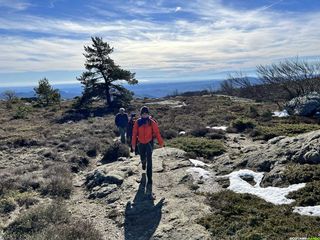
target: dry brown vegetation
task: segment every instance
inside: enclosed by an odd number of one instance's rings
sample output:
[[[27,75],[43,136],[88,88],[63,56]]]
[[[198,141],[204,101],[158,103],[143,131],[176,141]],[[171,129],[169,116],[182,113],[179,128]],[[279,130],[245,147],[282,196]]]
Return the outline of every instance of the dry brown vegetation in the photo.
[[[6,239],[50,239],[50,233],[55,232],[59,234],[60,239],[75,239],[81,235],[85,239],[99,239],[99,235],[90,223],[77,220],[68,215],[68,210],[64,208],[58,209],[48,203],[54,200],[65,202],[74,192],[73,179],[83,171],[88,171],[102,158],[108,162],[113,161],[120,156],[128,156],[127,146],[117,146],[113,140],[116,136],[117,131],[114,126],[114,113],[103,108],[101,102],[89,110],[79,109],[72,109],[73,101],[62,101],[61,107],[51,106],[44,108],[37,107],[31,103],[21,101],[11,102],[9,109],[4,101],[0,103],[0,215],[2,220],[0,227],[5,230]],[[292,135],[312,130],[319,129],[319,120],[306,118],[292,117],[284,119],[274,118],[270,115],[272,111],[277,110],[277,105],[270,103],[260,103],[245,99],[233,99],[227,96],[209,95],[202,96],[178,96],[168,99],[185,103],[185,106],[173,108],[167,105],[153,104],[149,105],[151,112],[159,123],[161,131],[167,143],[183,148],[196,156],[212,157],[223,153],[228,150],[225,144],[226,135],[224,131],[208,129],[207,126],[229,126],[229,131],[242,132],[248,137],[266,140],[273,136],[284,135]],[[148,100],[135,100],[127,112],[138,112],[142,105],[160,100]],[[32,218],[32,232],[23,225]],[[180,131],[186,131],[186,136],[178,137]],[[49,209],[58,215],[49,215]],[[14,221],[8,219],[14,215]],[[26,107],[26,111],[20,112]],[[314,201],[320,201],[314,197]]]

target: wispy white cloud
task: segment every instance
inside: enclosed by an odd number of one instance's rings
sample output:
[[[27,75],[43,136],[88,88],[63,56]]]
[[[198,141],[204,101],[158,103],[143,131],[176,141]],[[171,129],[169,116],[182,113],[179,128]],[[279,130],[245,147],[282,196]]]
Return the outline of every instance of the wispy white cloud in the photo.
[[[0,7],[3,7],[19,11],[24,10],[31,6],[31,3],[26,1],[20,0],[0,0]]]
[[[319,12],[312,12],[302,15],[283,14],[271,11],[272,5],[267,6],[263,9],[243,10],[226,7],[222,1],[213,0],[203,1],[197,0],[192,2],[176,5],[177,7],[164,6],[162,2],[154,2],[152,7],[147,1],[140,1],[136,3],[134,8],[126,7],[121,10],[125,11],[150,16],[155,13],[170,13],[175,14],[176,10],[196,15],[196,19],[174,19],[160,22],[151,20],[147,17],[137,20],[122,19],[105,21],[93,19],[75,21],[59,19],[48,19],[31,16],[24,16],[23,21],[16,18],[9,19],[0,17],[0,28],[10,31],[23,31],[50,34],[52,37],[30,38],[18,36],[1,37],[0,72],[59,70],[77,70],[83,68],[84,59],[82,55],[83,45],[90,44],[90,36],[96,35],[101,36],[116,48],[113,57],[121,66],[139,71],[161,71],[172,76],[194,74],[210,73],[233,70],[254,68],[258,64],[268,64],[278,59],[296,56],[320,56],[320,31],[318,27]],[[109,10],[99,9],[101,14],[113,14]],[[98,11],[97,6],[90,8],[94,11]]]

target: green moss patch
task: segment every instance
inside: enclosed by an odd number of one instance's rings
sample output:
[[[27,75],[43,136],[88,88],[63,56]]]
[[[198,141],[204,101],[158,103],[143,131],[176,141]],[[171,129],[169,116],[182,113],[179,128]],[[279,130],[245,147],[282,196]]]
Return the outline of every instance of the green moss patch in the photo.
[[[225,148],[222,142],[217,140],[210,140],[205,138],[187,137],[179,137],[181,138],[176,138],[168,142],[169,146],[181,149],[189,153],[195,154],[196,156],[208,158],[212,158],[212,157],[220,155],[225,152]]]
[[[305,187],[295,192],[291,192],[288,196],[288,197],[296,200],[296,205],[299,206],[311,206],[320,205],[320,181],[312,181],[314,182],[307,183]]]
[[[320,126],[317,124],[307,124],[301,123],[297,124],[277,123],[271,126],[258,126],[256,129],[255,137],[258,138],[262,138],[266,140],[270,139],[277,136],[292,136],[320,129]]]
[[[274,205],[252,195],[248,194],[239,194],[229,191],[225,191],[214,194],[208,196],[208,202],[211,207],[212,213],[200,219],[198,222],[211,232],[212,236],[218,239],[287,239],[290,237],[307,237],[318,236],[319,232],[320,217],[312,217],[302,216],[292,212],[292,206],[284,205]]]

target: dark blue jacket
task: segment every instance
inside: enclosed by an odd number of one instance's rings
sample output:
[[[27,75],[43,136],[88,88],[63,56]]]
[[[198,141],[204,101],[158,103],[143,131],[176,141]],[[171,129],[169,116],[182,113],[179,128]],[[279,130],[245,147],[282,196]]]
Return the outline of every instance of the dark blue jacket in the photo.
[[[115,123],[117,127],[127,127],[128,123],[128,116],[125,112],[124,114],[118,113],[115,118]]]

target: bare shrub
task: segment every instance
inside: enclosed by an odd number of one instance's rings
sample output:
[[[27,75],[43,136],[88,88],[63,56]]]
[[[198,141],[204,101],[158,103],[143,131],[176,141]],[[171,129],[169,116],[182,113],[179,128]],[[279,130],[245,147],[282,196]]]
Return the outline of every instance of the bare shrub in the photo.
[[[103,157],[101,161],[104,163],[109,163],[115,161],[120,157],[129,157],[130,155],[128,146],[119,142],[115,142],[109,146],[105,152]]]
[[[98,154],[100,150],[100,145],[98,141],[91,141],[93,140],[90,141],[85,145],[84,150],[86,153],[88,157],[96,157]]]
[[[44,170],[43,176],[44,178],[44,183],[42,187],[41,188],[41,193],[45,195],[47,195],[47,194],[52,196],[57,197],[69,198],[71,194],[73,188],[72,181],[72,176],[70,172],[69,171],[69,166],[65,164],[62,164],[58,165],[53,165]]]
[[[1,178],[0,185],[0,195],[2,195],[9,191],[10,189],[15,188],[16,188],[15,177],[15,176],[8,172],[0,172],[0,180]]]
[[[53,160],[57,160],[58,158],[58,154],[56,150],[55,149],[53,150],[49,149],[51,150],[46,150],[43,152],[43,156],[46,158]]]
[[[18,175],[24,174],[30,172],[36,171],[40,168],[38,164],[32,164],[32,163],[27,165],[21,166],[20,166],[16,168],[11,171],[13,174]]]
[[[40,206],[25,213],[21,215],[6,228],[5,231],[4,239],[24,239],[26,237],[41,231],[46,228],[50,224],[57,224],[66,223],[69,218],[69,214],[66,208],[61,203],[55,202],[47,206]]]
[[[34,190],[39,189],[43,182],[41,178],[35,173],[24,173],[26,174],[16,176],[16,184],[18,189],[22,191]]]
[[[205,127],[198,127],[194,129],[190,132],[192,136],[199,137],[204,137],[209,131],[209,129]]]
[[[40,201],[35,197],[35,193],[33,192],[23,192],[25,193],[20,193],[15,196],[14,198],[16,202],[17,202],[20,207],[22,206],[26,206],[26,208],[30,208],[28,207],[36,204]]]
[[[161,132],[162,137],[166,139],[170,139],[174,138],[178,136],[178,132],[176,130],[172,129],[162,129],[160,130]]]
[[[28,172],[21,174],[16,174],[14,168],[12,171],[8,172],[0,172],[0,180],[1,178],[0,185],[0,196],[5,194],[11,191],[17,190],[21,192],[37,189],[41,186],[42,182],[42,180],[37,174],[32,172]]]
[[[283,89],[287,94],[288,99],[289,99],[315,91],[320,91],[320,62],[313,63],[297,58],[293,60],[287,60],[280,62],[276,64],[272,64],[268,66],[259,65],[257,68],[257,72],[261,79],[264,84],[269,85],[275,85]]]
[[[82,240],[101,240],[103,239],[102,235],[99,231],[95,229],[93,224],[88,221],[78,220],[74,219],[70,219],[67,223],[56,225],[51,225],[39,234],[31,236],[30,238],[27,238],[27,240],[44,240],[42,239],[51,240],[75,240],[73,239]]]
[[[71,164],[71,171],[76,173],[80,171],[85,169],[89,164],[89,160],[88,157],[79,155],[71,155],[69,160]]]
[[[14,147],[28,147],[41,145],[41,142],[40,144],[39,140],[34,139],[26,137],[20,136],[22,137],[20,137],[16,139],[15,139],[13,143]]]
[[[210,139],[226,139],[226,135],[225,131],[221,130],[212,130],[206,134],[206,137]]]

